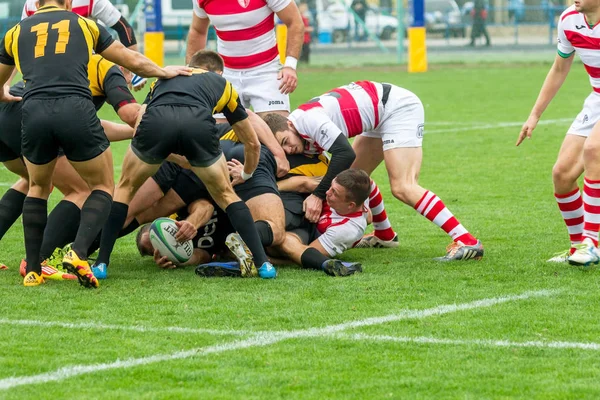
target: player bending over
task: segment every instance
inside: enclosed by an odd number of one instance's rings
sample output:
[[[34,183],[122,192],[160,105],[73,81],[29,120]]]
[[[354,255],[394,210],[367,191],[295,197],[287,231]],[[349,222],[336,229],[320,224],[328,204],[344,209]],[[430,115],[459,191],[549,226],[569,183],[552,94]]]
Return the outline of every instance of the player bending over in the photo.
[[[424,122],[424,112],[422,104],[417,96],[405,89],[390,84],[367,81],[359,81],[333,90],[300,106],[286,118],[276,114],[270,114],[264,118],[287,154],[318,154],[328,151],[332,156],[328,171],[314,193],[305,200],[306,219],[315,223],[319,218],[323,199],[334,177],[339,173],[351,167],[361,169],[371,174],[383,160],[388,172],[392,193],[396,198],[408,205],[444,230],[454,241],[448,246],[446,255],[437,259],[441,261],[481,259],[484,252],[482,244],[464,228],[436,195],[420,186],[417,182],[422,160],[422,146]],[[356,138],[351,147],[347,139],[352,137]],[[379,241],[375,239],[370,244],[373,248]]]

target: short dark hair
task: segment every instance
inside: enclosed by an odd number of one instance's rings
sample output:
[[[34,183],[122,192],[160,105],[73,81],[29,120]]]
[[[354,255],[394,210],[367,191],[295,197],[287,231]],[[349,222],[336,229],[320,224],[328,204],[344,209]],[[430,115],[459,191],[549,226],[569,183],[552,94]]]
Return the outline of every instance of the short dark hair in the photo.
[[[189,66],[193,68],[200,68],[209,71],[218,73],[223,71],[224,67],[224,62],[220,55],[214,51],[210,50],[200,50],[194,54],[190,60]]]
[[[141,238],[143,234],[149,232],[150,230],[151,224],[149,223],[141,226],[136,236],[136,245],[141,257],[147,256],[151,256],[154,254],[149,254],[145,248],[141,245]]]
[[[353,202],[358,205],[363,204],[370,194],[371,180],[368,174],[364,171],[360,169],[348,169],[338,174],[335,178],[336,183],[345,188],[347,192],[347,200]]]
[[[269,113],[263,116],[263,120],[264,120],[271,130],[273,134],[284,131],[289,129],[287,122],[287,118],[280,114],[276,113]]]

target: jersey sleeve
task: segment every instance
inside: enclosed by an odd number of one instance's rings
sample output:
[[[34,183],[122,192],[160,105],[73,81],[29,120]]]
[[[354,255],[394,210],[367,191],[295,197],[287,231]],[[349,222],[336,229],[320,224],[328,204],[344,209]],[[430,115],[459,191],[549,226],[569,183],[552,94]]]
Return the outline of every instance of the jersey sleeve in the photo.
[[[22,20],[26,18],[30,15],[28,11],[32,11],[28,9],[29,4],[29,0],[27,0],[24,5],[23,8],[22,12],[21,19]]]
[[[14,55],[12,50],[12,46],[14,38],[18,25],[9,30],[6,34],[2,40],[0,44],[0,63],[7,65],[15,65]]]
[[[557,32],[558,30],[557,49],[558,53],[561,57],[566,58],[570,57],[575,50],[573,46],[566,36],[565,31],[565,24],[561,17],[559,20],[558,27]]]
[[[289,118],[292,122],[302,138],[312,141],[318,148],[328,151],[337,138],[342,132],[320,108],[314,108],[306,111],[300,110],[296,110],[290,114]]]
[[[113,65],[106,74],[104,78],[104,90],[107,101],[113,108],[117,112],[122,107],[127,104],[136,103],[136,99],[130,91],[123,75],[117,65]]]
[[[208,15],[203,8],[200,7],[199,2],[198,0],[191,0],[193,4],[193,11],[194,13],[197,17],[205,19],[208,18]]]
[[[222,95],[213,111],[213,114],[222,112],[225,116],[229,124],[232,125],[247,118],[248,116],[246,110],[239,100],[238,94],[229,81],[227,81]]]
[[[108,0],[95,0],[93,4],[92,10],[90,16],[94,19],[100,21],[105,25],[109,27],[113,26],[118,22],[121,17],[121,14],[117,8]]]
[[[292,0],[267,0],[267,4],[270,9],[274,12],[278,12],[282,10],[290,4]]]
[[[112,36],[107,29],[102,26],[98,24],[94,23],[99,32],[98,37],[96,43],[95,49],[94,49],[96,53],[101,53],[109,47],[114,41]]]
[[[341,224],[329,226],[326,231],[317,239],[332,258],[342,253],[352,247],[355,243],[361,239],[365,231],[351,220],[345,220]]]

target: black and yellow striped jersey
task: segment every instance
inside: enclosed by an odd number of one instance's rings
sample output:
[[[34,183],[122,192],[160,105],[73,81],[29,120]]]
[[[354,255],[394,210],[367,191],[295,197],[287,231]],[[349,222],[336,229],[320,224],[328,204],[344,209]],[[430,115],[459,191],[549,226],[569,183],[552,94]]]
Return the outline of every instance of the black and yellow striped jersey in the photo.
[[[93,54],[88,65],[88,74],[94,105],[98,111],[106,101],[114,108],[115,112],[124,105],[137,102],[135,98],[128,88],[126,81],[118,65],[109,61],[97,54]]]
[[[218,74],[195,68],[191,76],[179,76],[166,80],[158,80],[153,83],[145,103],[150,107],[162,105],[180,105],[204,108],[211,115],[217,113],[223,113],[231,125],[247,118],[247,114],[239,99],[238,95],[231,83]]]
[[[25,85],[24,100],[30,97],[45,98],[53,98],[77,95],[91,98],[87,69],[92,52],[101,53],[115,41],[106,29],[92,21],[55,6],[43,6],[31,17],[23,20],[7,32],[0,46],[0,63],[7,65],[15,65],[22,74]]]
[[[287,155],[287,158],[290,164],[290,169],[287,175],[280,179],[288,178],[291,176],[300,176],[315,177],[324,176],[328,170],[329,162],[328,157],[323,154],[317,155],[295,154]]]

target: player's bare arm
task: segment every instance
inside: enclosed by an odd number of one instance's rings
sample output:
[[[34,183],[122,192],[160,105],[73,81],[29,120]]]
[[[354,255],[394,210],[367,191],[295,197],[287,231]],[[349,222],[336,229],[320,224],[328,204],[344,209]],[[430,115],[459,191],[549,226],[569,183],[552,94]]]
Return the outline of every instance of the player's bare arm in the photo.
[[[249,121],[247,118],[232,125],[232,128],[237,136],[244,145],[244,154],[245,160],[244,169],[244,173],[251,176],[255,170],[258,164],[260,156],[260,142],[256,133]]]
[[[208,223],[214,212],[214,207],[209,200],[204,199],[200,199],[191,203],[188,207],[189,216],[185,220],[176,222],[179,229],[175,237],[178,241],[182,242],[193,239],[196,235],[198,229]]]
[[[264,120],[258,115],[250,110],[246,110],[248,114],[248,117],[254,129],[258,136],[259,141],[267,147],[275,157],[277,164],[277,177],[281,177],[286,175],[289,172],[290,166],[289,162],[283,149]]]
[[[187,41],[186,57],[185,60],[186,64],[190,62],[191,57],[198,51],[203,49],[206,47],[208,32],[208,28],[210,24],[210,20],[207,18],[201,18],[194,14],[190,26]]]
[[[162,68],[157,65],[152,61],[143,55],[137,52],[128,49],[119,42],[114,41],[107,49],[100,53],[103,57],[124,67],[143,77],[155,77],[163,79],[168,79],[180,75],[191,75],[192,69],[185,66],[170,66]]]
[[[278,181],[277,184],[279,191],[283,191],[305,193],[310,193],[314,192],[321,181],[323,177],[321,176],[292,176],[292,177]]]
[[[10,88],[10,81],[12,76],[14,76],[13,72],[15,71],[15,67],[16,66],[12,65],[0,64],[0,84],[2,85],[3,89],[0,95],[0,101],[4,102],[15,101],[20,101],[21,97],[12,96],[9,92]]]
[[[301,16],[296,3],[292,1],[289,5],[277,13],[277,15],[287,27],[286,63],[280,72],[278,78],[281,82],[279,89],[284,94],[288,94],[293,92],[297,86],[297,81],[296,64],[301,52],[303,42],[304,26]]]
[[[523,126],[517,139],[516,146],[519,146],[525,138],[531,138],[533,131],[542,115],[564,82],[570,70],[574,57],[574,53],[567,58],[564,58],[557,54],[554,62],[549,72],[546,77],[534,106],[527,120]]]

